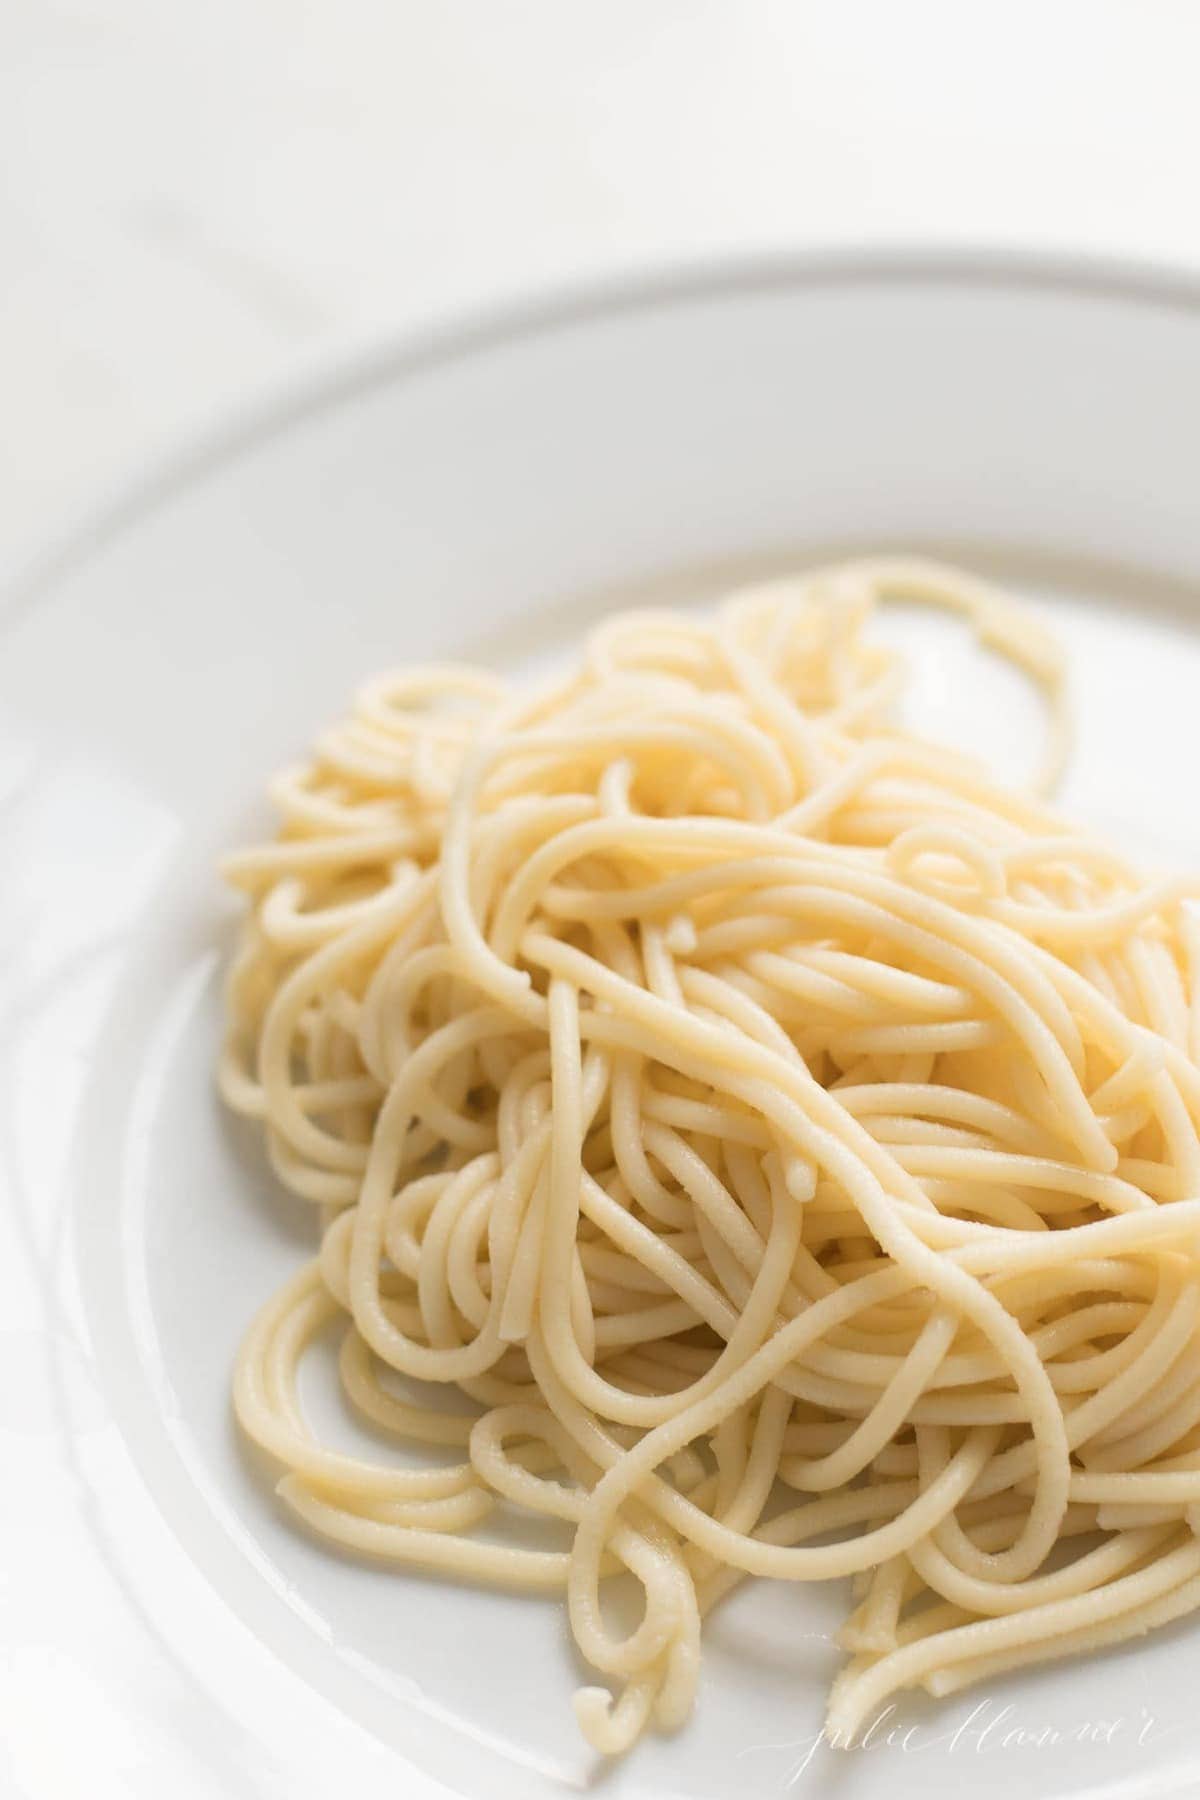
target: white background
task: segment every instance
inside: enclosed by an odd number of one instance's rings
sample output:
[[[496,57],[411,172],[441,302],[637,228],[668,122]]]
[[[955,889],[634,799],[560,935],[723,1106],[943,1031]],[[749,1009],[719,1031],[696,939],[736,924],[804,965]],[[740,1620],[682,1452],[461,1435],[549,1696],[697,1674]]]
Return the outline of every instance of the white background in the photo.
[[[0,562],[154,448],[339,345],[503,296],[606,271],[763,248],[892,241],[1042,245],[1200,263],[1200,6],[1189,0],[443,0],[0,0]]]

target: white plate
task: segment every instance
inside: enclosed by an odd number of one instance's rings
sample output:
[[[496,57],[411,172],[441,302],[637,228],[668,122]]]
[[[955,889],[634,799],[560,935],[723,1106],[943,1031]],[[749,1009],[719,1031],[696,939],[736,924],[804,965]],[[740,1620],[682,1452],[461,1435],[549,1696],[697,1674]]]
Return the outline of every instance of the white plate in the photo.
[[[1181,281],[1008,262],[917,258],[781,264],[576,300],[373,356],[154,473],[10,591],[0,661],[0,793],[5,797],[0,1068],[0,1429],[10,1473],[0,1485],[0,1747],[16,1791],[35,1796],[433,1796],[544,1800],[585,1787],[593,1763],[576,1737],[568,1699],[577,1679],[558,1608],[374,1570],[315,1545],[282,1518],[231,1429],[227,1396],[233,1348],[251,1312],[308,1243],[309,1220],[274,1192],[254,1143],[220,1117],[210,1083],[217,969],[232,915],[211,874],[215,851],[263,823],[261,784],[377,665],[450,654],[514,663],[542,660],[620,593],[705,593],[742,570],[808,560],[840,546],[934,547],[1007,574],[1040,599],[1075,651],[1081,739],[1069,804],[1164,860],[1200,863],[1192,774],[1200,751],[1200,508],[1196,500],[1200,296]],[[614,1800],[835,1791],[843,1800],[1017,1790],[1037,1798],[1168,1791],[1200,1781],[1200,1625],[1190,1622],[1109,1656],[1007,1682],[941,1710],[904,1705],[864,1751],[809,1754],[834,1656],[826,1635],[844,1605],[839,1591],[777,1587],[745,1590],[711,1626],[696,1719],[673,1740],[650,1740],[597,1786]],[[1019,764],[1032,719],[946,629],[928,636],[925,713]]]

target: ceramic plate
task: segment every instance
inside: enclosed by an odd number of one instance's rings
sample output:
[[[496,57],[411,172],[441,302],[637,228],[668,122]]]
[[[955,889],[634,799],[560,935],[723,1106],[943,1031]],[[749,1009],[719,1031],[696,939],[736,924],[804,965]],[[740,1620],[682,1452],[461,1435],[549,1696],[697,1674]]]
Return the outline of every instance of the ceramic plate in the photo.
[[[1027,593],[1072,648],[1079,743],[1065,798],[1074,810],[1158,862],[1200,865],[1200,510],[1196,498],[1200,296],[1181,280],[984,259],[891,258],[761,266],[583,296],[370,354],[156,468],[12,583],[0,621],[0,793],[3,797],[0,1007],[0,1426],[6,1474],[0,1485],[0,1770],[32,1800],[95,1796],[548,1799],[595,1786],[608,1800],[723,1800],[831,1792],[843,1800],[1018,1791],[1034,1800],[1192,1790],[1200,1777],[1200,1625],[1194,1620],[1098,1659],[1018,1677],[937,1708],[905,1702],[849,1755],[816,1741],[844,1596],[838,1588],[746,1587],[711,1624],[694,1721],[600,1776],[576,1733],[569,1698],[578,1680],[559,1607],[375,1569],[309,1541],[281,1512],[230,1425],[229,1368],[247,1318],[312,1241],[304,1208],[277,1193],[254,1141],[221,1117],[211,1085],[219,974],[233,915],[212,874],[217,850],[266,825],[262,786],[377,666],[449,656],[531,667],[554,657],[599,613],[635,595],[698,603],[739,577],[856,548],[930,549],[1001,574]],[[898,623],[916,645],[922,727],[971,742],[1018,774],[1032,762],[1037,710],[948,625]]]

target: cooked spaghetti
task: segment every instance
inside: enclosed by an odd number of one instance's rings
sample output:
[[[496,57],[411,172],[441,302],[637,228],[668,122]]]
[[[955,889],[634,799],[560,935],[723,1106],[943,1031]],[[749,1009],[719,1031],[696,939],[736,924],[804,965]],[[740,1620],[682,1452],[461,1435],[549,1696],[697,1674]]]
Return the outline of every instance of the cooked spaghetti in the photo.
[[[285,1470],[278,1493],[320,1535],[388,1562],[565,1596],[574,1640],[600,1680],[575,1696],[581,1729],[599,1751],[622,1752],[647,1726],[676,1727],[693,1705],[704,1615],[744,1576],[855,1581],[827,1728],[843,1744],[899,1689],[945,1694],[1005,1670],[1121,1642],[1200,1605],[1200,926],[1183,880],[1144,878],[1029,795],[893,724],[902,668],[867,632],[874,603],[892,597],[956,608],[1045,688],[1056,723],[1045,774],[1061,761],[1061,657],[1038,626],[983,583],[930,564],[873,560],[735,595],[713,621],[663,612],[622,615],[598,629],[569,677],[530,696],[457,666],[386,675],[363,689],[351,717],[270,789],[283,824],[274,843],[230,856],[225,871],[251,905],[232,975],[221,1088],[232,1107],[261,1121],[275,1171],[319,1211],[321,1247],[252,1324],[235,1372],[240,1424]],[[297,1382],[303,1353],[335,1324],[346,1402],[396,1442],[445,1451],[368,1460],[322,1444],[308,1422]],[[513,1509],[567,1525],[569,1549],[518,1547],[495,1528]],[[641,1589],[638,1623],[619,1630],[601,1597],[619,1576]]]

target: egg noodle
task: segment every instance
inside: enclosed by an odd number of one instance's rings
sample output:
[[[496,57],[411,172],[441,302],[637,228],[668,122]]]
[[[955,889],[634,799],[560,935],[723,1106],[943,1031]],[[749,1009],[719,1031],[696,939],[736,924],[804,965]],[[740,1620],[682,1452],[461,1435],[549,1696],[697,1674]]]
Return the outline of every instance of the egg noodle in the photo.
[[[854,1583],[826,1729],[844,1745],[902,1688],[945,1695],[1013,1668],[1115,1645],[1200,1606],[1200,929],[1187,900],[1199,884],[1141,877],[1118,856],[970,761],[894,726],[901,662],[865,633],[876,601],[895,598],[956,609],[1051,698],[1050,779],[1062,758],[1062,657],[1041,628],[985,583],[932,564],[879,558],[735,594],[715,619],[658,611],[611,618],[559,684],[527,695],[459,666],[389,674],[363,688],[351,717],[271,786],[280,835],[224,865],[251,911],[230,979],[221,1087],[231,1107],[262,1122],[274,1170],[319,1211],[321,1246],[253,1322],[235,1372],[235,1408],[245,1432],[285,1470],[277,1492],[315,1533],[386,1562],[565,1597],[575,1645],[599,1678],[574,1698],[586,1740],[609,1754],[686,1718],[696,1693],[703,1617],[743,1576]],[[319,1441],[297,1385],[304,1352],[336,1325],[343,1396],[376,1432],[435,1452],[363,1459]],[[514,1513],[556,1522],[535,1549],[507,1523]]]

